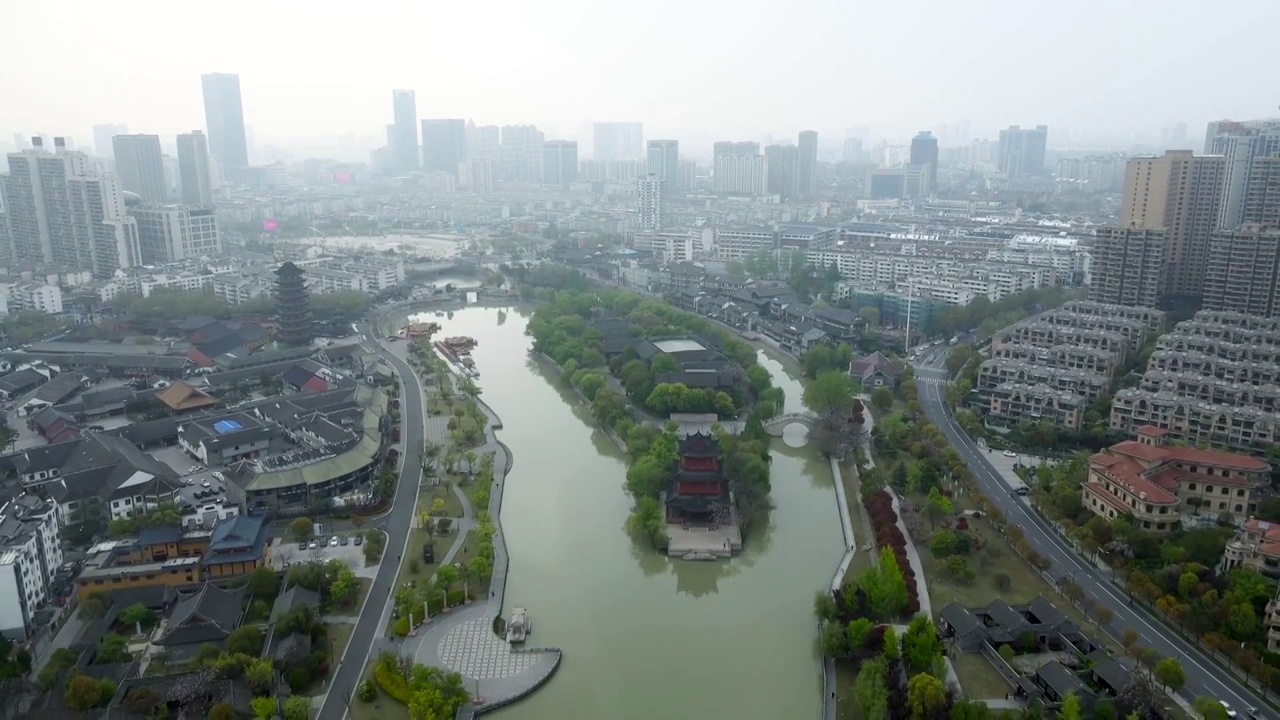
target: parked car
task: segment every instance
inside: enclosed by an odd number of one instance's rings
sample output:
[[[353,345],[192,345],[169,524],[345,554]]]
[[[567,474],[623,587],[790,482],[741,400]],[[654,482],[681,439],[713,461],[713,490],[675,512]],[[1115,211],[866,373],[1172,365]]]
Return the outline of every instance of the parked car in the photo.
[[[213,477],[219,481],[225,481],[225,475],[219,471],[212,472]]]
[[[345,546],[347,546],[349,542],[349,538],[346,536],[342,536],[340,540],[340,545]]]
[[[1014,458],[1018,456],[1014,451],[1006,450],[1002,452],[1005,457]]]
[[[329,547],[337,547],[339,544],[339,539],[336,535],[330,538]]]
[[[308,549],[313,550],[317,549],[318,547],[317,542],[315,541],[311,541],[308,545]]]
[[[305,541],[301,541],[299,544],[299,549],[302,550],[306,550],[309,544]]]
[[[201,482],[201,486],[204,488],[208,489],[212,487],[212,485],[209,480],[205,480]]]
[[[363,536],[358,534],[354,537],[354,545],[359,546],[363,543]]]

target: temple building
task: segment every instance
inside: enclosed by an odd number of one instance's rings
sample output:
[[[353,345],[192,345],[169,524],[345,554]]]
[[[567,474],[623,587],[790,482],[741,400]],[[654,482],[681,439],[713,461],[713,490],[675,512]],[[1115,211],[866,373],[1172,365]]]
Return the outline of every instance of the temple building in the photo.
[[[711,434],[695,433],[679,439],[679,462],[664,497],[667,523],[685,526],[714,526],[732,521],[732,501],[727,482],[720,465],[718,440]]]

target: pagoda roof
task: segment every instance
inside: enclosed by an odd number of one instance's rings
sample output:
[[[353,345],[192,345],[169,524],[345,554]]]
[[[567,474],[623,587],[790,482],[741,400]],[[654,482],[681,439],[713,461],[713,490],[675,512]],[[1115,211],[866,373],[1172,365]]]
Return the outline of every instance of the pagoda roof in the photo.
[[[706,482],[713,481],[722,482],[726,479],[720,469],[706,471],[702,471],[678,468],[671,481]]]
[[[688,457],[719,457],[718,439],[714,435],[698,432],[684,436],[678,440],[678,451],[681,456]]]

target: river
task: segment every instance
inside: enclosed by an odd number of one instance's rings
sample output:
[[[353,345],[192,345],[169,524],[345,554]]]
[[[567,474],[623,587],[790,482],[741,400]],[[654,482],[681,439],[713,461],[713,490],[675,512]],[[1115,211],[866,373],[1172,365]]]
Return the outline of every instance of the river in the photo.
[[[564,651],[563,665],[551,682],[518,705],[494,715],[503,718],[812,718],[820,716],[821,671],[812,612],[812,594],[827,584],[843,549],[829,462],[811,449],[790,447],[796,436],[772,441],[772,512],[749,530],[743,554],[727,562],[674,561],[633,540],[624,528],[632,503],[623,486],[626,468],[623,454],[596,425],[575,394],[563,387],[549,363],[529,357],[530,339],[524,334],[529,310],[468,307],[445,317],[423,316],[443,323],[442,336],[469,335],[479,342],[473,353],[483,398],[504,421],[499,436],[512,451],[515,463],[507,480],[502,517],[511,559],[505,607],[526,606],[535,625],[531,646],[557,646]],[[801,386],[779,361],[761,353],[762,363],[786,391],[788,411],[800,410]]]

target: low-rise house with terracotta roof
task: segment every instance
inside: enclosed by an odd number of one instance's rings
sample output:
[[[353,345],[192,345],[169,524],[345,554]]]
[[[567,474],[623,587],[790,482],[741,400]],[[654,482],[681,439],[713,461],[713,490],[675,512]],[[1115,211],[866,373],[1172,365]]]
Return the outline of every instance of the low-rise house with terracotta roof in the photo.
[[[1217,568],[1220,575],[1238,567],[1251,567],[1270,579],[1280,579],[1280,523],[1250,518],[1238,530],[1235,536],[1226,546],[1221,560]],[[1280,632],[1276,636],[1280,640]]]
[[[1082,502],[1091,512],[1105,518],[1131,517],[1137,526],[1145,530],[1167,532],[1178,529],[1186,516],[1203,515],[1216,519],[1224,514],[1241,519],[1256,511],[1261,491],[1270,485],[1271,466],[1266,462],[1254,457],[1204,449],[1169,445],[1164,442],[1168,431],[1152,426],[1137,429],[1138,439],[1121,442],[1091,457],[1088,478],[1082,489]]]

